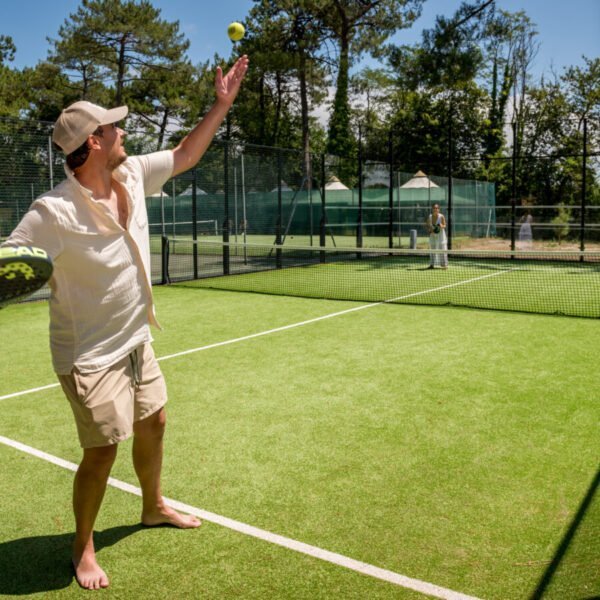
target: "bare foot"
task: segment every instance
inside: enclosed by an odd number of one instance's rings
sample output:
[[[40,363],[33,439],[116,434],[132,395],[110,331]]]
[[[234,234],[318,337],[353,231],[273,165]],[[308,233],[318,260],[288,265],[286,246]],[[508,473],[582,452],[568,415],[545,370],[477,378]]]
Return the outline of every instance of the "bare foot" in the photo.
[[[201,521],[195,516],[179,513],[167,506],[163,506],[150,513],[143,513],[141,520],[143,525],[150,527],[160,525],[170,525],[174,527],[185,529],[190,528],[196,528],[201,525]]]
[[[101,588],[105,588],[109,586],[109,581],[107,575],[98,564],[94,555],[90,556],[85,554],[77,561],[73,557],[72,562],[75,572],[75,576],[78,583],[82,588],[90,590],[96,590]]]

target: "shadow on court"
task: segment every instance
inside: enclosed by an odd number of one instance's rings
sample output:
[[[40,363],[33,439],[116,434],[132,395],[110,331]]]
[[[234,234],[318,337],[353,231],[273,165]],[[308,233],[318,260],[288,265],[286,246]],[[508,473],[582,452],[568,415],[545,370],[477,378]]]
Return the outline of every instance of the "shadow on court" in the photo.
[[[66,588],[74,581],[74,575],[70,560],[73,534],[39,536],[17,539],[8,542],[0,543],[0,595],[27,595]],[[93,534],[97,552],[145,528],[140,524],[115,527]]]
[[[600,468],[599,468],[556,550],[552,559],[529,600],[538,600],[554,598],[571,598],[575,600],[588,600],[600,598],[600,498],[597,493],[600,486]]]

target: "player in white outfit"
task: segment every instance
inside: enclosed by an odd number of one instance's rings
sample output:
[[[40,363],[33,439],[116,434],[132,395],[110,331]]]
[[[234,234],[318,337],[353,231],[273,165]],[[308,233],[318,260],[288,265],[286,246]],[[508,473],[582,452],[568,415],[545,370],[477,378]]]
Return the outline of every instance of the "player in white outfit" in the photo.
[[[532,226],[533,218],[529,209],[525,213],[520,220],[519,239],[519,249],[530,249],[532,246]]]
[[[426,222],[426,226],[429,233],[429,242],[431,250],[447,250],[446,221],[444,215],[440,213],[440,205],[436,203],[432,208],[432,214],[429,215]],[[446,253],[432,253],[431,256],[429,268],[439,267],[446,269],[448,265],[448,257]]]

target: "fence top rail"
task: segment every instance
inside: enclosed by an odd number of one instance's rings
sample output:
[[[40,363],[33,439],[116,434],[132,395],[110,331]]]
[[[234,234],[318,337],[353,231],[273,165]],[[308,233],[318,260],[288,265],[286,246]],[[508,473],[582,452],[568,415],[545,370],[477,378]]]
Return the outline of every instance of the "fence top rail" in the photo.
[[[510,155],[504,156],[470,156],[454,157],[453,159],[455,163],[470,161],[483,161],[487,160],[492,161],[532,160],[537,159],[577,158],[588,157],[600,157],[600,152],[593,151],[595,152],[577,153],[562,153],[540,154],[517,155],[515,156]]]
[[[552,205],[532,204],[524,204],[520,205],[516,205],[516,209],[526,210],[543,209],[565,210],[569,210],[573,209],[577,210],[581,210],[581,204],[556,204]],[[509,204],[495,204],[495,208],[504,208],[511,209],[513,205]],[[600,209],[600,205],[586,205],[586,210],[595,209]]]

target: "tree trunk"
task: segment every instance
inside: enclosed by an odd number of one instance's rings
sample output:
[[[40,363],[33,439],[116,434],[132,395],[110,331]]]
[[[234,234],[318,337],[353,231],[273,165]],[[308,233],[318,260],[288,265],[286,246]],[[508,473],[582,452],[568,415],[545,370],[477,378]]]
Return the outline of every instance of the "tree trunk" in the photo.
[[[307,85],[306,79],[307,77],[306,68],[306,57],[303,51],[300,54],[299,76],[300,84],[301,110],[302,138],[302,142],[304,162],[304,174],[307,179],[307,188],[310,193],[312,186],[312,173],[310,147],[309,116],[309,109]]]
[[[277,95],[275,109],[275,114],[273,130],[273,143],[276,147],[280,145],[279,140],[279,135],[281,118],[282,96],[282,80],[281,75],[278,71],[276,74],[276,91]]]
[[[122,103],[123,92],[125,71],[125,55],[126,39],[122,38],[120,43],[118,65],[118,71],[116,85],[116,94],[115,101],[117,106],[120,106]]]
[[[344,28],[340,41],[340,58],[338,74],[336,84],[336,90],[332,114],[329,127],[328,151],[333,154],[343,156],[348,154],[351,146],[350,131],[350,111],[348,97],[349,48],[349,32]]]
[[[158,139],[156,149],[158,152],[162,147],[166,130],[168,124],[168,120],[170,115],[169,109],[167,106],[164,110],[160,125]]]

